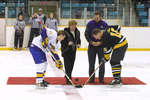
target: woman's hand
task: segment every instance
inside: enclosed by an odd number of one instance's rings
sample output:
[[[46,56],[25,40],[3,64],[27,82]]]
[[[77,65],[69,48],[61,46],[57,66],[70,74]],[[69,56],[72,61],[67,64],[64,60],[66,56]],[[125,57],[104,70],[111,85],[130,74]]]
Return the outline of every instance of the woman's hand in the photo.
[[[77,48],[80,48],[82,46],[79,44],[77,44]]]
[[[73,45],[73,42],[71,41],[70,40],[68,44],[69,46]]]

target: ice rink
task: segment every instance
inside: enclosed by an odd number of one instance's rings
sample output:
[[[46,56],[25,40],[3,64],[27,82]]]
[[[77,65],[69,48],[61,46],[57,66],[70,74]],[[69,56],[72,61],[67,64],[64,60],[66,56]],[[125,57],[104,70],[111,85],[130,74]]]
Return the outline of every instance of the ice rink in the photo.
[[[35,66],[32,57],[29,52],[30,51],[0,51],[0,100],[150,100],[150,51],[133,51],[128,51],[123,62],[122,75],[124,77],[135,77],[146,83],[146,85],[124,85],[120,88],[111,88],[110,86],[106,85],[87,85],[83,88],[79,89],[76,89],[71,86],[51,85],[46,89],[42,90],[35,89],[35,85],[7,85],[8,76],[9,77],[35,77]],[[88,63],[87,52],[85,51],[78,51],[77,53],[76,60],[73,72],[73,76],[81,77],[84,76],[88,77]],[[105,77],[112,77],[111,68],[108,62],[106,65]],[[51,69],[52,68],[48,67],[46,76],[49,77],[54,76],[54,74]]]

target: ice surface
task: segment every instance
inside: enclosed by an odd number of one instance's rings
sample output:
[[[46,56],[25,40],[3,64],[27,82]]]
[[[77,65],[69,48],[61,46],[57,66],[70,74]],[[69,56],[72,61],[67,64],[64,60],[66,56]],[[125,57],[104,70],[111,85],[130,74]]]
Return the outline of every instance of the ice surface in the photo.
[[[125,77],[136,77],[146,83],[148,84],[146,85],[124,85],[120,88],[111,88],[107,85],[102,85],[96,86],[92,85],[88,85],[83,88],[79,89],[76,89],[70,86],[53,85],[48,87],[48,88],[43,90],[39,90],[35,89],[35,86],[31,85],[8,85],[6,84],[8,77],[31,77],[35,76],[35,66],[32,57],[29,52],[30,51],[0,51],[0,100],[101,100],[119,100],[150,100],[150,52],[127,52],[126,56],[123,62],[121,63],[124,65],[122,71],[122,76]],[[87,52],[85,51],[78,51],[77,54],[76,60],[73,72],[73,76],[81,77],[84,76],[88,77],[88,63]],[[107,77],[111,77],[112,76],[111,72],[111,68],[108,62],[106,65],[106,72],[105,76]],[[55,75],[50,67],[49,66],[47,72],[46,76],[50,77],[51,76],[55,76]],[[96,63],[97,67],[98,63]],[[98,72],[97,75],[98,77]]]

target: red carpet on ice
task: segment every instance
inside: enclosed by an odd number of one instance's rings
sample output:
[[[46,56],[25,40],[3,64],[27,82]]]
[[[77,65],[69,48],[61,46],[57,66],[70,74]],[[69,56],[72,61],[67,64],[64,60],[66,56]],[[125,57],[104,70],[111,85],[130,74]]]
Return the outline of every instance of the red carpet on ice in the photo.
[[[9,85],[34,85],[35,83],[35,77],[9,77],[7,83]],[[144,85],[146,84],[135,77],[123,77],[122,79],[122,83],[125,85]],[[47,77],[44,79],[52,85],[63,85],[67,84],[65,82],[65,78],[63,77]],[[112,81],[114,79],[111,77],[105,77],[104,82],[106,83],[102,84],[103,83],[99,83],[98,78],[95,79],[95,83],[90,84],[89,82],[88,85],[103,85],[105,84],[106,85]],[[74,77],[73,80],[74,83],[77,84],[82,84],[89,78],[87,77]],[[76,81],[77,80],[79,81]]]

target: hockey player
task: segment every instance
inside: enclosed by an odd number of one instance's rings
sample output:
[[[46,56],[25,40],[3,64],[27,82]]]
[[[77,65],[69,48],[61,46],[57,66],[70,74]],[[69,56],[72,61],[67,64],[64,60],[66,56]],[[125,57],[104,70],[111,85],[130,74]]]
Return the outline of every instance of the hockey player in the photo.
[[[126,39],[125,36],[123,36],[120,32],[120,26],[116,25],[117,26],[110,26],[106,29],[107,30],[103,32],[98,29],[95,29],[93,32],[93,36],[96,40],[97,39],[101,40],[101,45],[105,46],[104,47],[104,59],[102,61],[106,62],[107,61],[110,59],[110,65],[111,63],[112,71],[112,72],[114,79],[110,84],[111,85],[121,84],[121,68],[122,68],[121,64],[121,60],[123,60],[127,49],[128,48],[128,44]],[[110,54],[111,54],[111,58],[110,58]]]
[[[29,49],[33,57],[34,61],[36,65],[36,84],[37,88],[40,88],[47,87],[47,86],[49,83],[45,81],[44,82],[44,77],[46,72],[47,64],[46,52],[48,51],[46,51],[48,48],[50,52],[51,50],[51,54],[52,54],[54,58],[55,57],[57,64],[56,62],[56,67],[59,67],[57,68],[62,69],[63,66],[57,53],[57,52],[60,47],[60,41],[61,41],[65,38],[65,34],[64,31],[59,31],[58,34],[55,30],[46,28],[42,28],[42,29],[39,36],[34,38],[31,45]]]

